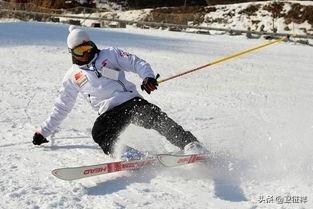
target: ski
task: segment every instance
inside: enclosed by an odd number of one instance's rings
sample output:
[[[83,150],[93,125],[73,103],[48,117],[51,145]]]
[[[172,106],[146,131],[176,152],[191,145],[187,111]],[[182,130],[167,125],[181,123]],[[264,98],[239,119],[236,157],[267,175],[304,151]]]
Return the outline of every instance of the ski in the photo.
[[[94,176],[111,173],[122,171],[139,169],[149,165],[153,165],[157,160],[156,158],[150,158],[148,159],[137,160],[123,161],[111,162],[100,164],[87,166],[75,167],[62,168],[56,169],[52,171],[52,174],[56,177],[63,180],[70,181],[84,178]]]
[[[56,177],[63,180],[70,181],[89,177],[106,174],[113,173],[121,171],[134,170],[142,168],[151,165],[155,165],[159,162],[166,167],[174,167],[188,164],[198,162],[209,160],[209,156],[204,154],[194,154],[188,155],[182,154],[168,153],[166,154],[159,154],[155,157],[151,157],[146,159],[125,161],[119,161],[93,165],[76,167],[59,168],[52,171],[52,174]]]
[[[202,161],[206,161],[209,160],[209,156],[206,154],[192,154],[188,155],[184,154],[158,154],[157,157],[160,163],[165,166],[168,167],[174,167],[188,164]]]

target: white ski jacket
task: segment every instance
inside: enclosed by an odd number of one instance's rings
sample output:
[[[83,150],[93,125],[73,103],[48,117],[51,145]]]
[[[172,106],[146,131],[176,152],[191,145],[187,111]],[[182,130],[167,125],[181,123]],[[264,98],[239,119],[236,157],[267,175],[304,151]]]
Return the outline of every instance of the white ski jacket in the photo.
[[[76,101],[78,93],[81,93],[84,97],[98,113],[99,115],[135,97],[140,97],[134,84],[126,80],[124,71],[130,71],[138,74],[143,79],[147,77],[155,77],[153,71],[148,63],[134,55],[132,55],[119,49],[111,47],[101,50],[94,61],[91,64],[84,66],[73,65],[67,72],[63,80],[63,85],[57,98],[53,110],[48,118],[41,126],[39,132],[45,137],[46,137],[53,133],[72,109]]]

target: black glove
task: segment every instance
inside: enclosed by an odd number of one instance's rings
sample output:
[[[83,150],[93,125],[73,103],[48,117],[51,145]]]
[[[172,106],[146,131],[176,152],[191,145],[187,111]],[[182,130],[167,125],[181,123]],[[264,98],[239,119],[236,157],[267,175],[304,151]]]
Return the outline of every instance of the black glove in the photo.
[[[154,78],[148,77],[143,80],[141,87],[141,89],[146,91],[149,95],[151,92],[152,91],[153,91],[157,89],[158,84],[157,79],[159,78],[159,74],[157,74],[156,78]]]
[[[44,143],[48,143],[49,141],[41,134],[37,132],[36,132],[33,137],[33,141],[32,141],[34,145],[40,145]]]

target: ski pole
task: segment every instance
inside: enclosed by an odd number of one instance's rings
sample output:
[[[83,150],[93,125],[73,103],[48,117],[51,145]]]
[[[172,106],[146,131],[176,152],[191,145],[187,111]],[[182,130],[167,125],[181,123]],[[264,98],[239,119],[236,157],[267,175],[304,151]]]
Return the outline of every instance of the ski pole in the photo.
[[[284,40],[289,37],[283,37],[276,40],[264,43],[260,45],[247,49],[243,50],[225,57],[220,58],[213,61],[209,63],[195,68],[184,72],[164,79],[158,81],[158,84],[162,83],[166,81],[171,80],[178,77],[194,72],[207,67],[224,62],[231,59],[239,57],[243,55],[271,45],[284,41]]]

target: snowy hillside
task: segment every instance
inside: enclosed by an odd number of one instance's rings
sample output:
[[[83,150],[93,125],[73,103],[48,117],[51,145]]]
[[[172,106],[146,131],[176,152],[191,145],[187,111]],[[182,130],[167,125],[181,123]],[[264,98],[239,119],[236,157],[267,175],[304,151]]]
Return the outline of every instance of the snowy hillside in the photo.
[[[313,1],[269,1],[267,2],[257,2],[227,5],[220,5],[216,6],[216,11],[206,14],[202,26],[221,27],[240,29],[245,30],[261,31],[297,34],[313,34],[313,16],[307,13],[313,13]]]
[[[142,93],[146,99],[158,105],[173,118],[189,130],[215,154],[215,161],[207,165],[202,164],[169,169],[160,168],[146,169],[136,172],[124,172],[70,182],[60,180],[51,175],[51,170],[62,167],[94,164],[110,161],[94,143],[90,136],[90,130],[97,115],[83,99],[79,98],[74,109],[47,145],[40,147],[34,147],[31,142],[33,133],[51,111],[65,72],[71,66],[71,58],[67,51],[66,40],[68,29],[66,25],[19,22],[15,23],[0,23],[0,72],[0,208],[50,208],[82,208],[135,209],[139,208],[164,209],[223,209],[228,208],[249,209],[272,208],[313,209],[313,148],[312,144],[313,132],[313,48],[306,46],[289,43],[278,44],[241,58],[227,62],[187,76],[163,83],[156,92],[150,95]],[[91,36],[100,48],[108,46],[115,46],[136,54],[151,63],[154,70],[164,78],[209,62],[215,59],[264,42],[264,40],[248,40],[244,37],[210,36],[154,30],[129,29],[87,29]],[[122,134],[120,142],[145,150],[151,150],[156,152],[175,151],[176,149],[155,132],[132,126]],[[139,86],[142,80],[132,74],[127,76]]]
[[[187,25],[186,24],[198,26],[244,30],[271,32],[298,34],[313,34],[313,1],[263,1],[261,2],[254,2],[223,5],[218,5],[203,7],[194,7],[162,8],[137,10],[119,11],[114,11],[98,14],[92,14],[93,17],[99,16],[110,18],[115,18],[123,20],[161,22]],[[83,25],[91,25],[92,21],[83,21]]]

